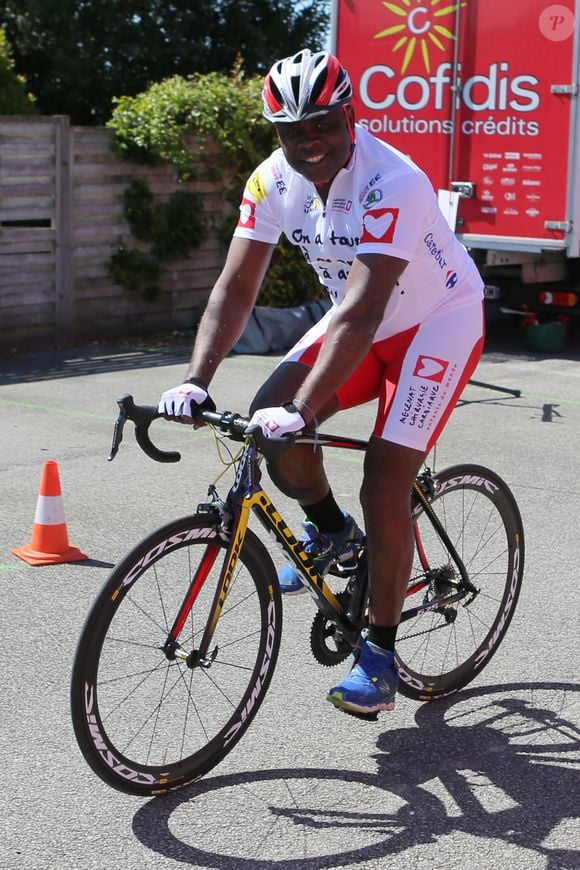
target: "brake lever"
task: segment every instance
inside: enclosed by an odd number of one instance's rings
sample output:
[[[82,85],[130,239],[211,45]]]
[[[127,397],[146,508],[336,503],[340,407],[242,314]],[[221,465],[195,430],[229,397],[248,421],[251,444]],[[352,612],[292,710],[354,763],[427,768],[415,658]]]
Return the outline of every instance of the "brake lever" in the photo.
[[[135,437],[141,449],[152,459],[159,462],[168,463],[178,462],[181,458],[181,454],[176,451],[165,451],[158,448],[151,440],[149,434],[149,426],[159,415],[155,406],[136,406],[132,395],[128,394],[118,398],[119,414],[115,423],[113,437],[113,444],[108,458],[109,462],[116,456],[122,439],[124,426],[127,419],[131,420],[135,426]]]
[[[124,406],[121,400],[118,401],[119,410],[119,414],[115,422],[111,449],[106,461],[112,461],[118,453],[119,447],[123,439],[123,431],[127,418]]]

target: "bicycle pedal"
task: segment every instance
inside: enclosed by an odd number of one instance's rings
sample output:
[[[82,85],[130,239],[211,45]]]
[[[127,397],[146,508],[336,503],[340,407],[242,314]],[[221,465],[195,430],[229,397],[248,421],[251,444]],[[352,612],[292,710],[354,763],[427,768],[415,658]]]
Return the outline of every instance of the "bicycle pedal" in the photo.
[[[344,563],[337,562],[333,563],[327,571],[327,573],[340,578],[350,578],[356,575],[358,568],[358,563],[352,559]]]

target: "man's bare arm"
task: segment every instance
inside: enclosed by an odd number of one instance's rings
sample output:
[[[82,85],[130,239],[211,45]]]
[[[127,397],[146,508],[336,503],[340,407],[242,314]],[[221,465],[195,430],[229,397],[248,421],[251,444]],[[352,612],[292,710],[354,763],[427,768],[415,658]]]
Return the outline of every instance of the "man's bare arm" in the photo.
[[[201,319],[186,378],[197,377],[208,385],[218,366],[242,334],[255,302],[274,249],[274,245],[233,237],[224,267],[214,286],[205,311]]]

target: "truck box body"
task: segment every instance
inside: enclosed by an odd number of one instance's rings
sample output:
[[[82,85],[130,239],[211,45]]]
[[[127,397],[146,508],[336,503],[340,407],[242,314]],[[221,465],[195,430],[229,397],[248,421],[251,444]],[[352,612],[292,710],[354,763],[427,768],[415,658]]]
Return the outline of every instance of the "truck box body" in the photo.
[[[437,191],[452,191],[459,204],[455,226],[459,238],[490,268],[520,266],[518,279],[526,283],[552,277],[561,278],[568,288],[577,270],[565,261],[580,257],[580,114],[578,110],[580,0],[467,0],[335,0],[333,11],[332,48],[351,75],[355,94],[354,106],[359,123],[411,157],[426,171]]]

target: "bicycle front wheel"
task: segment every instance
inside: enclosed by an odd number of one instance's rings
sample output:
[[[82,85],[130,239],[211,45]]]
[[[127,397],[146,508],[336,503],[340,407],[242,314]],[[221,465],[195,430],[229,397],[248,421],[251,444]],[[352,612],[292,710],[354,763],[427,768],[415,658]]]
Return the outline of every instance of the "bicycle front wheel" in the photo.
[[[228,540],[207,516],[197,515],[171,523],[146,538],[114,570],[89,613],[77,649],[72,675],[71,702],[76,739],[87,762],[104,782],[124,792],[141,795],[157,794],[183,787],[208,772],[233,748],[255,716],[268,688],[277,658],[282,628],[281,600],[275,570],[267,551],[249,529],[207,655],[201,663],[195,654],[207,622]],[[179,635],[181,657],[167,656],[165,642],[195,577],[197,595]]]
[[[397,657],[400,670],[400,692],[417,700],[430,700],[453,692],[469,683],[491,659],[505,635],[515,609],[522,583],[524,564],[524,535],[520,513],[514,498],[504,481],[492,471],[477,465],[457,465],[433,476],[432,507],[464,565],[475,592],[452,604],[424,611],[418,616],[401,623],[397,638]],[[460,575],[447,548],[431,523],[418,499],[413,497],[416,549],[410,588],[419,587],[423,579],[428,584],[406,599],[405,610],[454,591],[460,586]]]

